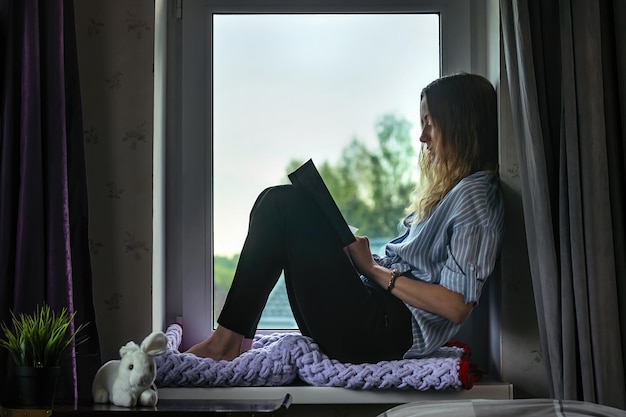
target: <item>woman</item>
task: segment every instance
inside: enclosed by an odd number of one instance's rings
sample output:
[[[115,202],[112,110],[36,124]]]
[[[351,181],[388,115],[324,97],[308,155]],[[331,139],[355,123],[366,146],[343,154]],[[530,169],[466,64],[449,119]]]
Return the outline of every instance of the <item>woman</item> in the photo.
[[[421,183],[404,223],[406,232],[386,245],[384,258],[372,255],[367,237],[356,237],[356,241],[343,248],[330,225],[305,192],[296,186],[287,185],[269,188],[260,195],[251,211],[249,230],[231,286],[215,331],[209,338],[191,347],[187,352],[217,360],[231,360],[238,357],[243,337],[252,338],[270,292],[283,270],[290,304],[300,331],[314,340],[327,355],[343,362],[358,363],[426,356],[454,336],[477,302],[486,279],[492,273],[503,236],[503,205],[498,183],[498,149],[496,93],[490,82],[480,76],[462,73],[440,78],[425,87],[421,95],[420,112],[422,126]]]

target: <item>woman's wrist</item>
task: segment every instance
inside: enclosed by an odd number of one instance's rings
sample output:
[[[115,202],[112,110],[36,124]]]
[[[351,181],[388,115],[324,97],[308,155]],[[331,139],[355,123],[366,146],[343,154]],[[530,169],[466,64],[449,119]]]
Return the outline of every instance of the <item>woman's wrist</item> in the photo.
[[[367,274],[364,275],[375,282],[382,288],[386,290],[391,291],[395,285],[397,277],[400,276],[400,272],[396,269],[392,269],[376,264],[375,264]]]
[[[395,286],[395,282],[396,280],[401,274],[399,270],[394,268],[390,270],[390,278],[386,288],[387,292],[391,292]]]

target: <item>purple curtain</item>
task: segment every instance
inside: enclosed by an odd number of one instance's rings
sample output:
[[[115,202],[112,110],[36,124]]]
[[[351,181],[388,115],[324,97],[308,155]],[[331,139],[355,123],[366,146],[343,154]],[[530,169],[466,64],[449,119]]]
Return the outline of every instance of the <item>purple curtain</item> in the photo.
[[[92,277],[88,237],[88,213],[82,119],[74,21],[74,9],[72,0],[0,0],[0,54],[2,64],[0,70],[0,321],[10,321],[10,313],[32,312],[37,304],[45,302],[54,308],[67,307],[70,312],[77,311],[77,323],[88,322],[88,342],[77,347],[68,355],[57,391],[57,403],[91,402],[91,381],[101,362],[92,293]],[[11,387],[12,360],[3,348],[0,354],[0,387]],[[13,394],[3,388],[0,392],[0,403]]]

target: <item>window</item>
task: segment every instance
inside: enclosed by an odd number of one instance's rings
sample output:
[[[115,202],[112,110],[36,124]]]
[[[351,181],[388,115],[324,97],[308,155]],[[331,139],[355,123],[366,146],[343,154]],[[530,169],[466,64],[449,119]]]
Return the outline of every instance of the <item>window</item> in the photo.
[[[379,166],[367,165],[368,156],[381,156],[383,147],[395,154],[384,167],[386,182],[371,190],[372,181],[361,185],[360,205],[351,189],[342,192],[339,181],[328,183],[349,222],[354,223],[376,243],[389,240],[397,235],[397,225],[406,205],[406,196],[414,185],[417,162],[414,150],[420,146],[412,141],[411,126],[419,126],[419,96],[422,87],[440,75],[439,15],[435,13],[383,14],[213,14],[213,95],[212,99],[213,185],[213,252],[214,256],[213,305],[214,318],[219,315],[236,266],[236,260],[246,235],[248,214],[258,194],[267,186],[285,182],[288,167],[312,157],[317,164],[332,172],[341,173],[341,179],[358,186],[368,171],[378,175]],[[281,277],[267,304],[259,325],[260,330],[296,329]],[[372,204],[372,194],[386,193],[385,204]]]
[[[166,254],[167,264],[166,321],[172,321],[182,314],[185,326],[184,345],[207,337],[214,324],[213,299],[214,254],[219,255],[220,240],[230,235],[237,222],[247,224],[247,215],[252,203],[248,200],[236,204],[244,211],[237,213],[238,220],[222,218],[221,200],[231,198],[239,190],[227,187],[233,180],[221,180],[222,175],[233,175],[241,171],[228,169],[245,166],[248,175],[255,165],[244,157],[233,159],[228,146],[233,144],[233,139],[224,139],[231,134],[237,135],[252,116],[243,116],[238,124],[231,122],[221,112],[223,108],[242,109],[242,104],[227,102],[241,97],[242,91],[233,89],[222,77],[228,69],[219,66],[226,60],[221,54],[226,53],[221,42],[227,34],[229,25],[262,26],[284,30],[283,26],[295,25],[290,30],[308,25],[331,25],[341,21],[345,27],[350,21],[370,24],[373,31],[389,21],[395,22],[397,34],[402,21],[407,27],[430,24],[410,20],[434,16],[440,33],[440,61],[429,67],[422,79],[416,76],[417,91],[414,104],[417,114],[389,109],[403,117],[415,117],[408,121],[418,127],[419,89],[440,73],[471,70],[469,7],[465,1],[424,2],[420,1],[404,2],[402,7],[390,6],[385,1],[349,2],[345,4],[306,2],[297,6],[285,6],[272,1],[252,7],[237,6],[235,2],[219,2],[204,0],[186,0],[183,4],[181,59],[180,77],[181,83],[180,140],[167,141],[167,233]],[[375,124],[385,115],[384,110],[373,110],[369,121],[371,132],[352,131],[337,134],[348,142],[354,137],[364,137],[374,133]],[[255,196],[263,188],[283,179],[286,168],[284,161],[275,161],[273,179],[263,179],[249,195]],[[318,154],[317,146],[304,152],[287,153],[287,160],[312,158],[318,163],[334,156]],[[271,55],[272,51],[255,48],[255,56],[243,57],[276,65],[280,58]],[[278,154],[270,139],[259,134],[262,144],[255,145],[238,142],[246,133],[237,140],[236,146],[256,146]],[[255,130],[274,129],[277,124],[289,122],[299,114],[295,113]],[[261,116],[259,123],[267,122],[275,113],[265,113],[261,104],[257,103],[250,110],[257,109]],[[292,32],[300,40],[291,44],[296,52],[306,46],[303,36]],[[299,103],[304,108],[315,105],[312,101]],[[300,63],[304,66],[319,65],[318,61]],[[352,117],[344,114],[339,123]],[[251,90],[249,85],[242,89],[244,94]],[[322,129],[324,122],[312,123]],[[252,39],[248,37],[240,40],[249,43]],[[320,130],[320,136],[332,135]],[[272,94],[265,90],[260,97]],[[332,152],[339,154],[342,145]],[[232,253],[232,246],[223,253]],[[306,61],[306,53],[299,60]],[[237,247],[241,240],[232,244]],[[235,127],[235,132],[226,132]]]

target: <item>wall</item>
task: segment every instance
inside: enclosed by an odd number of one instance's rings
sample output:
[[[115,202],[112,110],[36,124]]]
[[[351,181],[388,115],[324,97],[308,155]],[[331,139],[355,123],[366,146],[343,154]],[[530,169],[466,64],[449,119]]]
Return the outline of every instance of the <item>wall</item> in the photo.
[[[534,301],[525,233],[524,219],[522,210],[521,191],[516,143],[513,135],[510,104],[504,59],[504,53],[500,49],[499,0],[485,0],[486,10],[487,54],[486,52],[487,70],[490,79],[497,79],[496,86],[499,102],[500,174],[505,204],[505,223],[506,233],[501,253],[500,272],[497,283],[491,283],[497,295],[491,299],[498,313],[491,318],[491,325],[498,324],[499,344],[492,345],[492,351],[499,349],[499,373],[503,380],[514,384],[514,396],[519,397],[549,397],[547,378],[543,361]],[[474,4],[482,0],[473,0]]]
[[[90,220],[90,242],[93,265],[94,285],[94,301],[102,349],[103,359],[118,358],[118,348],[130,340],[141,341],[151,329],[152,239],[152,162],[154,2],[149,0],[109,0],[105,1],[75,0],[76,29],[83,110]]]
[[[501,265],[501,316],[500,320],[502,365],[501,373],[503,380],[515,383],[515,397],[548,397],[549,393],[539,334],[527,249],[521,197],[521,189],[517,151],[513,136],[508,83],[503,65],[499,92],[500,106],[501,166],[501,178],[505,201],[506,219],[505,223],[506,235],[502,250]]]
[[[140,341],[151,329],[152,246],[152,167],[154,2],[149,0],[110,0],[103,2],[88,0],[75,0],[76,20],[83,106],[90,212],[91,242],[94,276],[94,298],[104,360],[116,357],[120,346],[130,340]],[[510,124],[510,113],[505,79],[496,82],[501,104],[501,175],[507,206],[507,234],[502,253],[500,278],[490,284],[498,308],[493,321],[499,323],[500,343],[495,345],[502,357],[494,357],[495,366],[505,380],[516,385],[516,395],[548,396],[535,314],[525,241],[516,151]],[[484,0],[488,16],[475,30],[486,31],[487,48],[477,52],[487,60],[478,69],[497,81],[499,70],[503,75],[499,52],[498,0]],[[483,0],[473,0],[473,5],[481,4]]]

